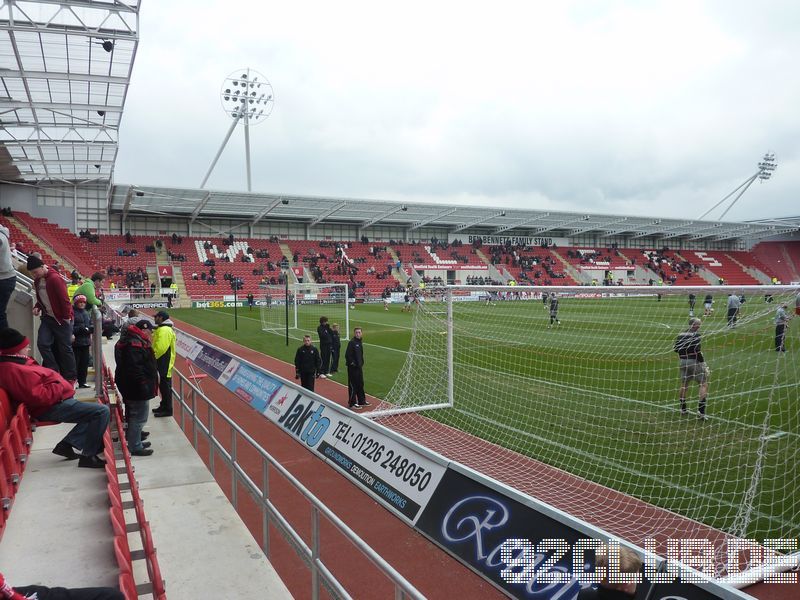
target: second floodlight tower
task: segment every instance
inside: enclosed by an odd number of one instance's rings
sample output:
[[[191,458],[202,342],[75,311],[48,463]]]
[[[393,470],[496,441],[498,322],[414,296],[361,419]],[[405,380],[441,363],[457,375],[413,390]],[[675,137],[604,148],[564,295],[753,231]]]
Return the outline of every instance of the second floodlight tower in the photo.
[[[240,121],[244,125],[247,183],[247,192],[252,191],[251,176],[251,161],[249,127],[265,121],[271,113],[274,106],[274,93],[271,84],[261,73],[249,68],[244,68],[233,72],[223,80],[220,92],[220,97],[223,109],[233,120],[233,121],[199,188],[204,188],[235,128]]]

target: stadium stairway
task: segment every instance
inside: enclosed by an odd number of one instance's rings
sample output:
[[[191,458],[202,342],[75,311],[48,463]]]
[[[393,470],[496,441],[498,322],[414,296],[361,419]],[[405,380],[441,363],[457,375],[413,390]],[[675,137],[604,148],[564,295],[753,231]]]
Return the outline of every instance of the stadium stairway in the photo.
[[[25,212],[17,212],[15,217],[34,235],[48,244],[58,255],[71,264],[73,268],[86,277],[99,270],[96,256],[90,248],[88,240],[82,239],[70,230],[50,222],[46,219],[33,216]]]
[[[177,265],[173,264],[173,281],[177,286],[177,291],[178,297],[176,307],[191,307],[191,302],[189,298],[187,288],[184,277],[182,267]]]
[[[766,285],[771,284],[771,276],[755,266],[748,266],[741,262],[731,253],[723,253],[724,256],[739,266],[742,270],[755,279],[761,284]]]
[[[45,259],[48,255],[53,261],[57,260],[62,266],[62,271],[69,273],[77,269],[75,265],[67,260],[50,245],[30,230],[24,223],[12,215],[6,219],[15,226],[18,232],[27,238],[25,241],[28,250],[32,249],[30,245],[38,247]]]
[[[563,284],[559,281],[553,282],[561,285],[580,285],[584,283],[591,283],[592,277],[590,274],[580,272],[555,250],[550,248],[549,252],[553,256],[561,263],[564,268],[564,272],[567,276]]]
[[[767,266],[769,270],[783,283],[787,283],[800,281],[800,242],[786,241],[788,242],[762,242],[752,248],[751,253],[759,262]]]
[[[475,253],[477,257],[487,265],[488,272],[490,277],[498,281],[502,281],[506,285],[509,280],[513,278],[509,271],[505,269],[498,269],[491,261],[481,250],[480,248],[475,248]]]
[[[396,281],[397,281],[404,286],[408,278],[407,274],[399,270],[395,267],[392,268],[392,275]],[[397,253],[392,247],[387,245],[387,252],[395,265],[399,259]]]

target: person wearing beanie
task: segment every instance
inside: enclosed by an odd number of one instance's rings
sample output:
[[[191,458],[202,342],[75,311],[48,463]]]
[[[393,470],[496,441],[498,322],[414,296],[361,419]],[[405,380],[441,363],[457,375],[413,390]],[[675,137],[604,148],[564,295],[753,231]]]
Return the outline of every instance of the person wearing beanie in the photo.
[[[53,453],[71,460],[78,459],[78,467],[104,468],[106,462],[96,456],[103,450],[103,434],[107,429],[110,416],[109,408],[102,404],[77,401],[74,397],[74,387],[54,370],[41,366],[30,356],[30,344],[28,339],[13,327],[0,330],[0,385],[8,394],[14,405],[24,404],[33,419],[77,424],[53,449]]]
[[[16,285],[16,271],[11,261],[11,245],[9,231],[5,226],[0,225],[0,329],[8,327],[7,314],[7,307]]]
[[[161,399],[159,406],[152,413],[157,417],[171,417],[173,412],[171,375],[176,355],[176,335],[173,328],[173,324],[167,312],[162,310],[157,313],[154,318],[157,326],[153,333],[153,349],[157,363],[159,375],[159,388]]]
[[[43,366],[58,371],[66,380],[75,382],[77,378],[75,359],[72,348],[73,321],[73,309],[68,295],[65,281],[56,271],[48,268],[39,257],[32,255],[28,257],[27,267],[33,278],[37,301],[33,309],[34,316],[40,316],[41,320],[37,340],[37,346],[42,357]]]
[[[74,308],[73,337],[72,346],[75,357],[76,365],[78,388],[89,388],[90,386],[86,383],[90,358],[91,335],[93,331],[93,324],[90,316],[86,309],[87,300],[85,296],[79,294],[74,297],[73,302]]]
[[[116,386],[123,398],[127,423],[126,440],[132,456],[148,456],[154,454],[149,442],[142,442],[142,430],[148,418],[149,400],[156,396],[158,385],[158,371],[151,343],[152,322],[142,319],[134,325],[129,325],[116,344],[114,350],[116,366],[115,374]]]

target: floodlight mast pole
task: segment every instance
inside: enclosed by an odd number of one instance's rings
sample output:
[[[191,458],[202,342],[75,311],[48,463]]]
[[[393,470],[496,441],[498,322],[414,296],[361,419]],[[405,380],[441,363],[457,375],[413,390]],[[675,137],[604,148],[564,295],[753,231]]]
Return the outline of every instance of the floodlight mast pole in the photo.
[[[732,200],[730,204],[720,216],[718,220],[721,220],[731,209],[754,182],[759,178],[762,182],[769,180],[777,165],[774,152],[767,152],[758,164],[758,171],[751,176],[724,197],[707,211],[700,216],[699,220],[704,218],[739,190],[738,195]]]
[[[204,189],[206,184],[218,161],[232,134],[241,116],[242,115],[237,115],[234,119],[214,159],[200,186],[200,189]],[[249,173],[249,145],[248,147],[248,175]],[[249,183],[249,177],[248,179],[248,185]],[[248,189],[249,191],[249,184]]]
[[[251,123],[255,125],[267,119],[271,113],[274,103],[274,97],[272,87],[268,80],[258,72],[249,67],[245,69],[236,71],[225,78],[220,94],[223,110],[233,118],[233,122],[230,127],[200,186],[201,190],[205,187],[237,124],[242,120],[244,125],[246,162],[247,191],[252,193],[252,180],[250,134],[249,128]]]

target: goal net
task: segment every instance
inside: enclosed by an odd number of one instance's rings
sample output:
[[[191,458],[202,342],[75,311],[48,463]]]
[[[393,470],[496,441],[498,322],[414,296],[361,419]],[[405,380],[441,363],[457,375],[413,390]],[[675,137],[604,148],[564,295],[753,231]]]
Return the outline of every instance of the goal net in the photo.
[[[579,486],[557,506],[596,524],[603,503],[613,506],[614,517],[603,523],[611,532],[615,521],[628,520],[627,539],[640,540],[658,533],[673,537],[696,537],[701,530],[754,539],[800,537],[800,323],[790,323],[780,340],[779,310],[793,316],[799,288],[787,286],[631,287],[463,287],[449,287],[443,299],[429,298],[415,311],[410,349],[397,380],[375,415],[391,415],[391,426],[447,455],[471,457],[484,473],[508,481],[510,472],[515,486],[530,493],[550,485],[528,467],[532,459],[619,493],[606,496]],[[678,336],[689,329],[690,314],[701,320],[699,331],[708,376],[696,365],[686,370],[686,413],[681,410],[682,371],[675,345]],[[470,437],[443,435],[442,423],[492,443],[469,446]],[[698,414],[702,377],[707,377],[706,419]],[[409,412],[439,406],[447,407],[425,413],[429,420]],[[736,296],[730,305],[742,305],[729,316],[729,293]],[[656,509],[638,515],[644,502]]]
[[[338,324],[341,339],[349,339],[349,317],[348,284],[327,284],[307,283],[305,284],[289,284],[288,288],[282,285],[262,287],[261,318],[262,330],[283,335],[288,327],[291,336],[300,338],[307,333],[315,339],[320,317],[327,316],[330,325]]]

